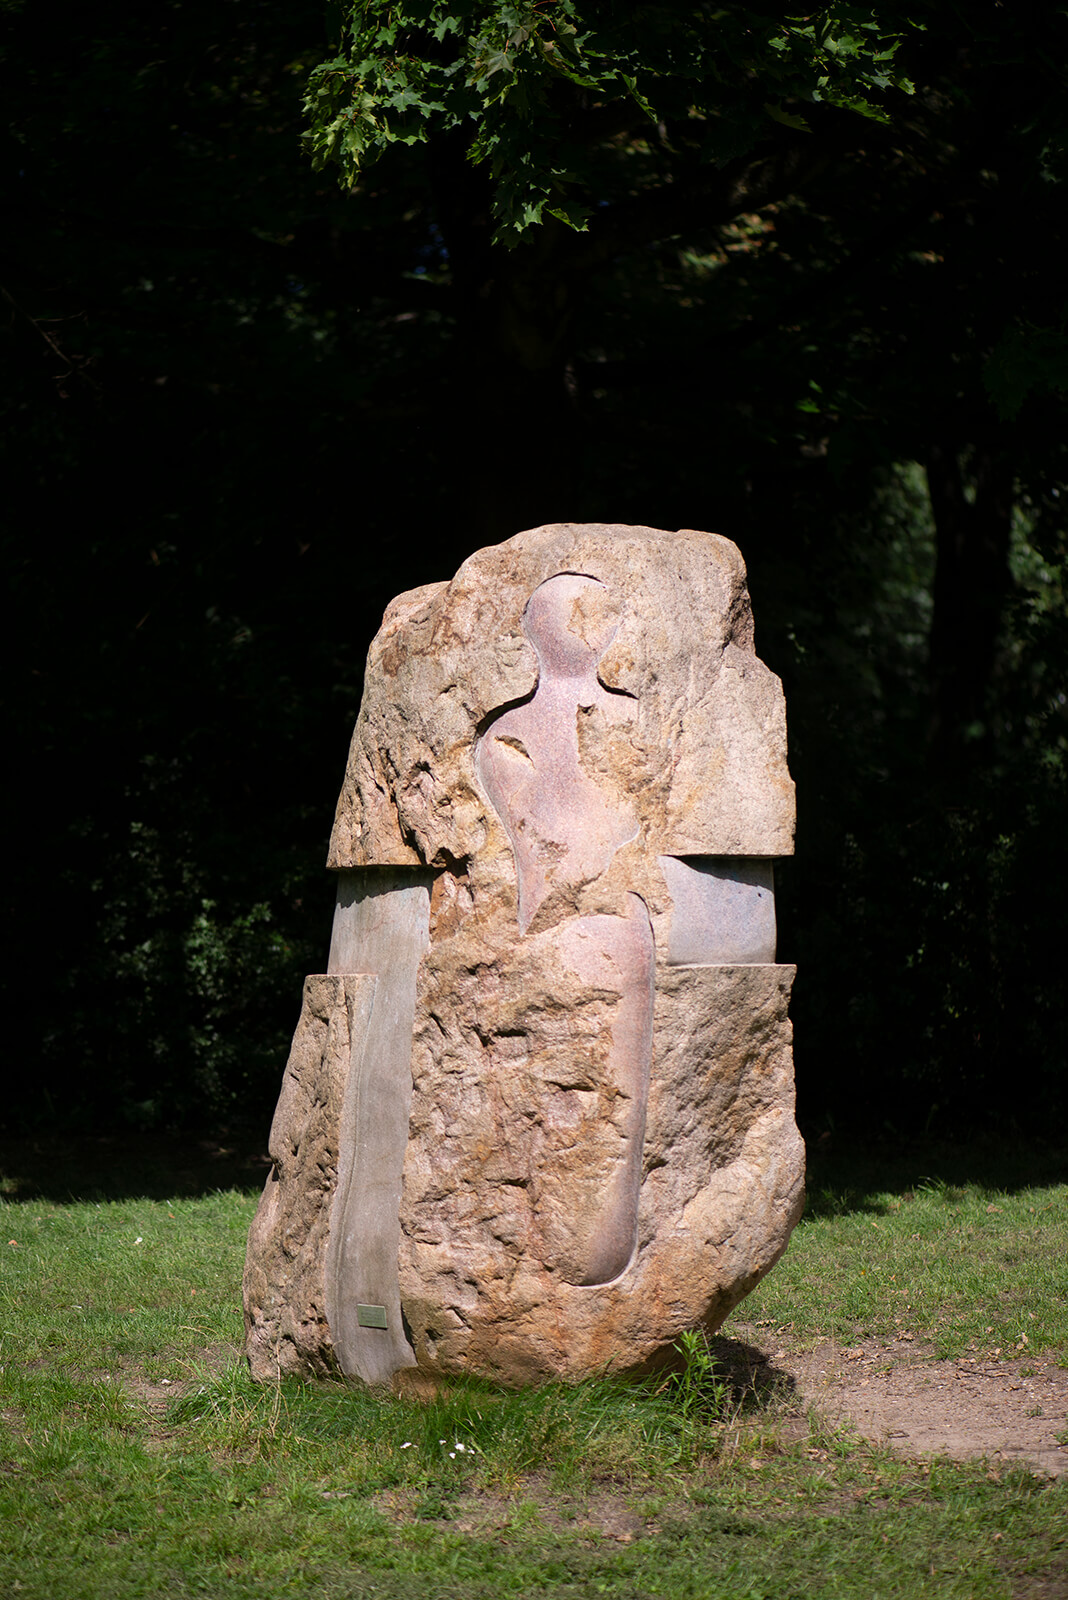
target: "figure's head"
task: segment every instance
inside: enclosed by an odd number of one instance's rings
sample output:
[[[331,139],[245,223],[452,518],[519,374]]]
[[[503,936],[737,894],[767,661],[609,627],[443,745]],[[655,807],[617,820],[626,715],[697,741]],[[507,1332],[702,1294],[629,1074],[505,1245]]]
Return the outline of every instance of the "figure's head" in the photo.
[[[600,580],[578,573],[560,573],[542,583],[528,601],[523,617],[523,628],[545,669],[562,676],[585,676],[592,672],[618,630],[621,614],[607,587]]]

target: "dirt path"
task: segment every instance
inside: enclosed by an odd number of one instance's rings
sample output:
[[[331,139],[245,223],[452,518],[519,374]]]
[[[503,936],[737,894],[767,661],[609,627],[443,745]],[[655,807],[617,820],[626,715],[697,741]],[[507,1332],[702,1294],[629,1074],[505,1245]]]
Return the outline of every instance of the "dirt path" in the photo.
[[[745,1340],[757,1383],[765,1384],[785,1376],[804,1401],[831,1417],[847,1419],[866,1437],[911,1454],[945,1454],[955,1458],[986,1457],[993,1466],[1020,1464],[1054,1477],[1068,1473],[1068,1370],[1035,1356],[1022,1360],[937,1360],[932,1351],[906,1338],[886,1342],[871,1340],[846,1348],[826,1339],[807,1352],[767,1344],[765,1331],[745,1324],[731,1324],[735,1339]]]
[[[754,1389],[767,1395],[787,1388],[797,1401],[831,1419],[849,1420],[864,1437],[910,1455],[947,1455],[957,1459],[986,1458],[992,1467],[1022,1465],[1051,1477],[1068,1476],[1068,1370],[1034,1355],[1024,1360],[937,1359],[932,1350],[906,1336],[892,1341],[869,1340],[847,1347],[826,1338],[807,1351],[768,1341],[765,1329],[732,1320],[730,1338],[720,1336],[710,1341],[718,1364],[727,1371],[738,1399]],[[129,1387],[154,1415],[162,1418],[170,1401],[188,1385],[134,1382]],[[219,1344],[201,1352],[207,1365],[219,1370],[238,1350]]]

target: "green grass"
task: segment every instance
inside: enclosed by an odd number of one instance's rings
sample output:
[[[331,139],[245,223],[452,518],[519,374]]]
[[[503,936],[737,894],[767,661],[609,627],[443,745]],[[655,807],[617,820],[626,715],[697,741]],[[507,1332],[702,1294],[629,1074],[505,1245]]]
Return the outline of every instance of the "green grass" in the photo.
[[[0,1209],[0,1595],[5,1600],[132,1600],[133,1596],[290,1597],[494,1600],[508,1596],[657,1596],[717,1600],[863,1597],[1055,1595],[1068,1587],[1068,1484],[1050,1485],[1026,1472],[990,1473],[984,1463],[917,1462],[895,1457],[793,1409],[782,1396],[759,1401],[708,1369],[699,1340],[682,1375],[644,1386],[602,1382],[513,1394],[461,1385],[428,1404],[377,1397],[339,1384],[254,1386],[239,1359],[238,1282],[254,1194],[232,1190],[195,1198],[58,1204],[30,1199]],[[965,1286],[1012,1288],[1019,1268],[1045,1351],[1067,1354],[1057,1284],[1028,1242],[1035,1228],[1065,1229],[1065,1192],[1056,1185],[989,1198],[962,1188],[831,1190],[799,1228],[787,1259],[760,1292],[762,1311],[809,1333],[840,1317],[843,1328],[897,1326],[872,1284],[857,1302],[832,1268],[838,1258],[867,1279],[870,1262],[918,1281],[957,1236],[970,1241],[972,1279],[954,1275],[961,1326],[970,1326]]]
[[[257,1199],[252,1195],[232,1192],[172,1201],[135,1200],[60,1206],[50,1203],[4,1204],[0,1210],[0,1360],[10,1347],[21,1367],[43,1364],[58,1374],[72,1369],[104,1379],[135,1369],[151,1384],[188,1377],[191,1361],[215,1345],[230,1350],[242,1337],[239,1289],[245,1239]]]
[[[914,1163],[915,1176],[886,1188],[885,1180],[866,1183],[858,1172],[810,1185],[809,1209],[782,1262],[740,1309],[738,1316],[805,1340],[830,1336],[846,1343],[866,1337],[888,1339],[906,1333],[931,1344],[940,1357],[1046,1355],[1068,1366],[1068,1182],[1039,1186],[1005,1181],[1020,1174],[996,1172],[989,1182],[927,1175]]]

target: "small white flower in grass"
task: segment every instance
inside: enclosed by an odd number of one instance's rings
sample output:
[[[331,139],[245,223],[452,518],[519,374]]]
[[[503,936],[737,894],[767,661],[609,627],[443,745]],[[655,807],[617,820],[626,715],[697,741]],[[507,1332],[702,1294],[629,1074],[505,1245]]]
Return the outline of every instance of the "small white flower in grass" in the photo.
[[[455,1451],[462,1453],[464,1453],[466,1448],[463,1443],[459,1441],[455,1441]]]
[[[412,1441],[406,1441],[401,1444],[400,1449],[406,1449],[412,1447]]]
[[[450,1451],[449,1454],[450,1459],[455,1459],[456,1451]]]
[[[439,1439],[439,1443],[440,1445],[444,1445],[446,1444],[446,1440],[444,1439]]]
[[[134,1241],[135,1245],[140,1245],[143,1241],[142,1236],[139,1236]]]

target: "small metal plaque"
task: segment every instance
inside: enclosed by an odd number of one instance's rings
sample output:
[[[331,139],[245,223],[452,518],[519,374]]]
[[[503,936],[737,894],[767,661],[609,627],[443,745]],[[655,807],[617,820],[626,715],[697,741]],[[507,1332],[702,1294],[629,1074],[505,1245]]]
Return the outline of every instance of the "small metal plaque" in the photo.
[[[361,1327],[387,1329],[387,1317],[386,1308],[382,1306],[357,1304],[357,1324]]]

